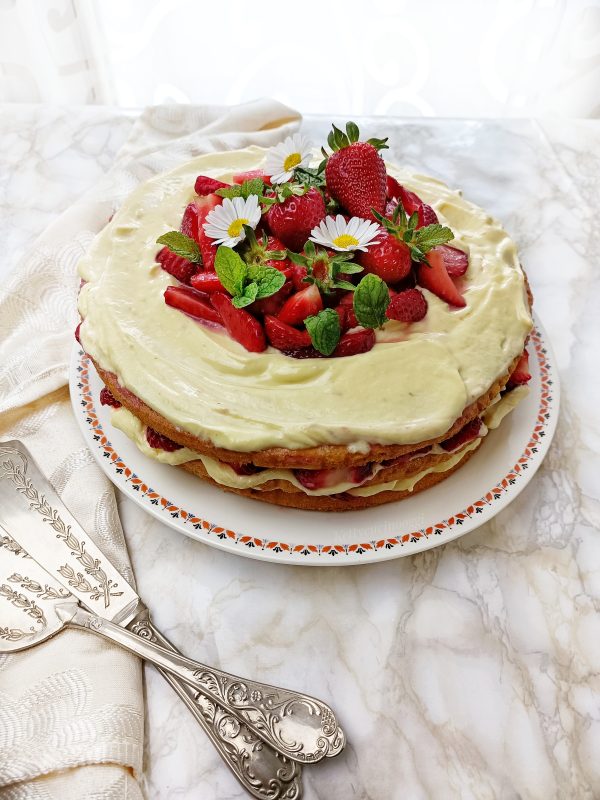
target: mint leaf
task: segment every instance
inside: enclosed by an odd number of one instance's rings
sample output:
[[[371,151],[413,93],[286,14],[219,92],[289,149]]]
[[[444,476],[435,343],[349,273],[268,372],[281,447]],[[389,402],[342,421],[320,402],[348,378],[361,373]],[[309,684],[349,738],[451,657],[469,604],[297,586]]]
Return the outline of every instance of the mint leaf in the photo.
[[[255,195],[262,196],[264,191],[264,182],[260,177],[242,182],[240,195],[246,200],[250,195]]]
[[[219,279],[227,291],[233,296],[243,295],[244,289],[244,283],[247,276],[247,266],[240,256],[230,248],[222,245],[218,247],[215,259],[215,270]]]
[[[414,236],[414,242],[420,250],[426,252],[436,246],[445,244],[453,239],[454,235],[451,229],[438,223],[434,223],[422,228],[416,230]]]
[[[341,333],[339,316],[334,309],[323,309],[318,314],[307,317],[304,322],[316,350],[326,356],[331,355],[335,349],[340,339]]]
[[[386,320],[386,311],[390,301],[389,291],[384,281],[374,274],[366,274],[357,285],[353,298],[353,308],[358,321],[363,327],[372,328],[381,327]]]
[[[221,197],[230,199],[241,196],[242,191],[240,185],[236,184],[228,187],[223,187],[215,191],[215,195],[216,194]]]
[[[164,245],[176,254],[194,263],[201,263],[202,259],[199,247],[195,240],[178,231],[172,231],[162,235],[156,240],[158,244]]]
[[[232,304],[237,308],[242,308],[249,305],[257,299],[258,287],[256,283],[252,282],[245,286],[242,294],[233,297]]]
[[[257,288],[256,299],[267,297],[276,293],[283,285],[286,279],[284,274],[276,268],[263,266],[252,266],[248,268],[248,277]]]

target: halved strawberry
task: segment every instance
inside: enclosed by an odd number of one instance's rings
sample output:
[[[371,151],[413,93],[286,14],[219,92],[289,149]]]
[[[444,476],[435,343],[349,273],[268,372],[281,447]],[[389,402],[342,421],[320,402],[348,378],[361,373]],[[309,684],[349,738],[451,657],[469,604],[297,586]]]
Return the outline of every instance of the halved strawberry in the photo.
[[[181,449],[183,446],[175,442],[168,437],[158,432],[149,426],[146,427],[146,439],[151,448],[164,450],[168,452],[172,452]]]
[[[266,315],[264,319],[264,324],[267,337],[271,345],[279,350],[288,351],[296,350],[311,347],[313,343],[307,330],[300,331],[271,315]]]
[[[469,264],[468,255],[460,249],[447,245],[438,245],[429,252],[428,259],[434,252],[439,254],[442,259],[447,272],[452,277],[460,277],[466,273]]]
[[[524,350],[519,360],[515,369],[511,375],[506,388],[511,388],[528,383],[531,378],[531,375],[529,369],[529,355],[527,350]]]
[[[364,465],[344,468],[313,470],[303,469],[297,469],[293,471],[296,478],[304,487],[310,490],[315,490],[332,487],[344,483],[350,483],[358,486],[371,477],[373,471],[371,463]]]
[[[476,417],[468,423],[454,435],[448,439],[440,443],[441,448],[449,452],[456,450],[479,437],[482,430],[482,422],[480,418]]]
[[[427,315],[428,304],[422,292],[414,288],[410,288],[397,293],[393,296],[387,309],[386,314],[387,318],[407,323],[413,323],[421,320]]]
[[[202,295],[193,289],[188,287],[177,287],[169,286],[164,293],[164,298],[166,304],[183,312],[190,316],[195,318],[222,324],[222,320],[216,310],[206,303],[204,299],[207,295]]]
[[[278,316],[279,320],[293,326],[301,324],[307,317],[316,314],[323,309],[323,302],[318,288],[315,284],[311,284],[297,293],[291,296],[285,303]]]
[[[426,255],[430,265],[420,262],[417,266],[417,282],[423,287],[429,290],[446,302],[457,307],[462,307],[466,306],[466,302],[449,276],[445,266],[443,254],[439,253],[438,248],[434,248]]]
[[[251,312],[256,314],[265,315],[277,316],[287,299],[293,291],[293,284],[288,279],[281,288],[273,295],[259,299],[253,302],[250,307]]]
[[[262,326],[250,313],[243,308],[239,309],[233,306],[231,299],[225,293],[215,293],[210,296],[210,301],[220,316],[230,336],[241,344],[250,352],[261,352],[266,349],[266,342]]]
[[[215,192],[219,189],[228,187],[228,184],[216,179],[206,176],[201,175],[196,178],[194,189],[197,194],[203,196],[211,194]]]
[[[354,311],[353,304],[353,292],[348,291],[342,296],[336,309],[340,317],[340,322],[343,331],[359,326],[359,324]],[[342,308],[344,310],[344,314],[339,313]]]
[[[201,268],[200,264],[194,263],[178,255],[165,246],[156,254],[156,260],[166,272],[170,274],[182,283],[189,284],[192,276]]]
[[[242,184],[246,181],[252,180],[256,178],[261,178],[266,185],[271,185],[270,177],[265,174],[263,170],[259,169],[236,173],[232,178],[233,184]]]
[[[216,206],[221,204],[222,198],[214,194],[210,194],[188,205],[184,213],[181,225],[181,232],[195,240],[199,245],[203,261],[204,268],[208,270],[214,270],[214,262],[217,248],[213,244],[213,240],[206,235],[203,226],[207,216]]]
[[[99,397],[101,405],[106,405],[110,406],[114,408],[120,408],[122,404],[115,398],[107,387],[103,387],[100,393]]]
[[[364,252],[360,253],[357,259],[358,263],[364,267],[365,272],[374,273],[387,283],[395,283],[403,279],[411,272],[411,256],[409,247],[402,239],[388,232],[382,228],[377,241]]]
[[[319,224],[326,216],[326,209],[322,194],[312,186],[304,195],[293,195],[278,203],[274,203],[269,209],[266,215],[267,223],[271,232],[291,250],[299,252],[307,241],[313,228]]]
[[[80,335],[80,331],[82,322],[80,321],[77,325],[74,332],[74,336],[77,342],[81,345]]]
[[[226,292],[226,290],[215,272],[208,271],[206,272],[201,272],[193,276],[190,282],[193,287],[197,290],[207,294],[215,292]]]
[[[301,265],[296,264],[292,264],[291,268],[292,272],[292,280],[294,287],[295,291],[300,291],[308,285],[304,280],[307,276],[307,268]]]
[[[332,355],[335,357],[343,357],[355,355],[369,351],[375,345],[375,332],[371,329],[362,329],[357,331],[345,333],[340,340]]]

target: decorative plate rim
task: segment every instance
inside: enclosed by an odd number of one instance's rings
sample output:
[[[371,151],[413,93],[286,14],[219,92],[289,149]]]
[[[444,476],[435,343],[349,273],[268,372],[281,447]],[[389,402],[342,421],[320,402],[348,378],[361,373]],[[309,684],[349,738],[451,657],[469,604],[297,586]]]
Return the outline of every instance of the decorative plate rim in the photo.
[[[355,565],[414,554],[453,540],[476,528],[494,516],[516,498],[538,469],[549,448],[557,424],[559,405],[559,386],[551,346],[540,322],[536,319],[530,338],[537,358],[540,376],[539,404],[535,424],[527,444],[519,458],[505,476],[480,497],[439,522],[411,532],[353,543],[297,544],[239,533],[217,525],[171,502],[130,469],[113,447],[100,422],[90,388],[90,369],[94,369],[89,358],[78,345],[74,347],[69,380],[72,406],[87,444],[93,442],[98,446],[91,451],[111,481],[150,513],[171,527],[201,542],[239,555],[281,563],[304,565]],[[265,514],[270,506],[265,503]]]

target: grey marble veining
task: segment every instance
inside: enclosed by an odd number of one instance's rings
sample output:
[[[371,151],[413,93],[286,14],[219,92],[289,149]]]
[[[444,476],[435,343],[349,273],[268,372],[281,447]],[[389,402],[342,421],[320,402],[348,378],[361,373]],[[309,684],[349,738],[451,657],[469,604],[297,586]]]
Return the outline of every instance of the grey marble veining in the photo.
[[[306,689],[331,701],[347,730],[349,745],[342,757],[305,771],[305,795],[311,800],[565,800],[593,800],[600,797],[600,434],[598,355],[600,340],[600,253],[595,230],[600,196],[600,122],[397,120],[363,120],[364,133],[390,135],[390,158],[441,178],[500,218],[516,239],[535,295],[535,303],[557,353],[563,388],[561,419],[553,447],[536,477],[510,506],[484,527],[446,546],[408,558],[372,565],[321,570],[270,564],[239,558],[189,541],[120,498],[120,508],[139,587],[159,627],[187,653],[206,662],[271,682]],[[129,130],[131,115],[105,109],[64,110],[0,106],[0,199],[4,271],[26,243],[106,169]],[[147,669],[147,745],[145,787],[148,798],[242,800],[242,793],[187,712],[153,669]],[[330,120],[311,118],[306,126],[321,137]]]

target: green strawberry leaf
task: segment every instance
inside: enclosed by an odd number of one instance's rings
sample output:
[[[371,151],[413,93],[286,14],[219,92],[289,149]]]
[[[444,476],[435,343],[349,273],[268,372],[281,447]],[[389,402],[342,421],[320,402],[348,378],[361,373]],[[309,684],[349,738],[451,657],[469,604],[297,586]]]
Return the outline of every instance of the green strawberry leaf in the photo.
[[[158,244],[164,245],[176,254],[194,263],[201,263],[202,259],[199,247],[195,240],[178,231],[171,231],[162,235],[156,240]]]
[[[305,320],[305,326],[309,333],[314,347],[325,356],[329,356],[335,349],[341,337],[341,328],[338,314],[332,309],[325,309],[320,311],[317,315],[308,316]]]
[[[367,274],[361,280],[355,289],[353,300],[353,308],[358,321],[365,328],[377,328],[382,326],[386,320],[386,311],[390,301],[390,297],[388,287],[382,279],[373,274]]]
[[[221,282],[227,291],[233,296],[243,295],[244,287],[244,283],[247,276],[248,267],[239,255],[231,248],[222,245],[218,247],[215,259],[215,270]]]

